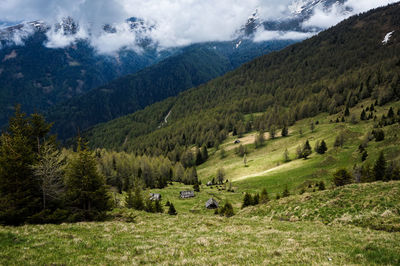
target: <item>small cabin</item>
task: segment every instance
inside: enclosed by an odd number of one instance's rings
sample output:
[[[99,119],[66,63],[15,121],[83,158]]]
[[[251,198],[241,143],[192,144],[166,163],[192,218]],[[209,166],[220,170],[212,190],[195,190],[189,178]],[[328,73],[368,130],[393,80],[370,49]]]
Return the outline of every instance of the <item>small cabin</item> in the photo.
[[[218,203],[215,199],[211,198],[206,202],[205,207],[208,209],[217,209],[218,207]]]
[[[155,193],[150,193],[150,200],[153,201],[160,201],[161,199],[161,194]]]
[[[241,141],[240,140],[236,140],[235,139],[234,144],[240,144]]]
[[[184,199],[189,198],[195,197],[194,191],[181,191],[180,194],[180,198]]]

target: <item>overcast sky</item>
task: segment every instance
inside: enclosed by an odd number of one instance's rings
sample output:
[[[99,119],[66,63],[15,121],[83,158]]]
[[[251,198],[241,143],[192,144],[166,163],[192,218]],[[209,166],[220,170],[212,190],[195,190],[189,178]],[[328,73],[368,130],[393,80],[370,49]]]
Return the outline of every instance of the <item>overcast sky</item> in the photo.
[[[241,27],[257,7],[260,13],[260,18],[265,19],[281,18],[287,16],[289,12],[288,7],[294,0],[0,0],[0,21],[22,21],[43,20],[52,24],[69,15],[79,22],[81,29],[78,36],[82,38],[89,38],[94,46],[104,53],[111,53],[122,47],[134,47],[135,36],[129,33],[129,28],[124,23],[125,19],[133,16],[145,19],[149,24],[156,25],[156,29],[152,31],[150,37],[159,42],[160,46],[167,47],[185,45],[196,42],[224,40],[230,40],[237,29]],[[344,16],[340,11],[340,7],[335,7],[328,12],[318,8],[310,20],[306,22],[304,26],[316,26],[326,28],[339,22],[352,14],[361,12],[397,1],[395,0],[348,0],[346,4],[355,11]],[[305,38],[310,36],[293,32],[286,33],[266,32],[259,32],[257,40],[291,38]],[[50,32],[48,47],[61,47],[69,44],[74,41],[74,38],[63,36],[55,32]],[[105,23],[112,24],[118,28],[120,33],[116,35],[105,34],[99,30]]]

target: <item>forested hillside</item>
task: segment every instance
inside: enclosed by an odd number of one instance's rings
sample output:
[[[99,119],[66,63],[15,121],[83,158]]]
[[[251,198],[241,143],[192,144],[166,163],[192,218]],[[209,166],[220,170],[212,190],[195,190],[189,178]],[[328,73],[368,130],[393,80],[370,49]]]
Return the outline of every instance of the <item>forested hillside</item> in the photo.
[[[363,99],[372,98],[380,105],[399,98],[400,94],[400,43],[400,4],[395,4],[352,17],[306,41],[291,46],[279,52],[275,52],[257,59],[224,76],[199,87],[185,92],[176,97],[149,107],[138,113],[96,127],[85,134],[93,147],[119,148],[140,153],[157,154],[171,154],[192,144],[203,145],[210,147],[218,145],[231,132],[239,135],[250,130],[270,131],[285,125],[291,125],[297,120],[323,112],[336,113],[353,106]],[[263,111],[261,116],[245,121],[244,114]],[[160,125],[164,117],[171,110],[168,122],[160,130],[155,125]],[[388,41],[383,42],[389,32],[393,32]]]
[[[92,89],[105,84],[118,77],[136,72],[163,59],[174,51],[165,51],[160,53],[154,49],[149,48],[141,54],[136,53],[132,51],[124,50],[114,56],[99,55],[96,50],[83,40],[67,47],[54,49],[45,47],[47,38],[43,30],[37,30],[34,34],[24,39],[24,45],[12,45],[0,38],[0,127],[4,126],[12,112],[15,104],[21,104],[24,111],[31,113],[35,111],[44,111],[59,103],[83,94]]]
[[[153,103],[163,100],[168,97],[175,96],[180,92],[204,83],[225,73],[256,57],[285,47],[294,41],[275,41],[260,43],[255,43],[248,39],[238,48],[231,42],[220,42],[196,44],[182,49],[175,55],[137,73],[120,78],[80,96],[59,104],[50,110],[47,116],[49,120],[55,122],[55,131],[63,139],[77,135],[78,129],[84,130],[101,122],[105,122],[141,109]]]

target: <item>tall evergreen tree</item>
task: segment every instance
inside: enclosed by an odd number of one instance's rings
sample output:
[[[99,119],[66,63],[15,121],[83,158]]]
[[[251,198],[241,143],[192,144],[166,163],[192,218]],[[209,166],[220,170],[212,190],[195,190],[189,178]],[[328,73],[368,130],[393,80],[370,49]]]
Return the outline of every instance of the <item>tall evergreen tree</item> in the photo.
[[[373,169],[375,180],[383,180],[385,176],[386,168],[386,161],[383,152],[380,152],[380,154],[375,164]]]
[[[17,225],[29,221],[30,217],[42,209],[42,194],[40,188],[40,181],[35,177],[32,165],[36,164],[38,160],[40,148],[50,129],[50,125],[46,124],[40,115],[32,115],[31,118],[26,118],[25,114],[21,112],[20,107],[16,106],[15,116],[10,119],[8,129],[1,135],[0,140],[0,223]]]
[[[177,215],[177,212],[173,204],[174,203],[170,203],[168,211],[169,216],[170,215]]]
[[[282,129],[281,133],[282,137],[284,137],[288,136],[288,129],[286,125],[284,125],[284,127]]]
[[[324,154],[328,149],[325,141],[323,140],[322,140],[318,147],[317,152],[317,153],[322,154]]]
[[[76,215],[74,220],[94,220],[101,219],[106,211],[110,209],[110,199],[107,193],[104,177],[98,172],[95,158],[85,142],[84,144],[79,138],[77,152],[70,160],[67,165],[66,174],[67,198],[70,208],[74,209]]]
[[[203,145],[201,149],[201,153],[203,161],[204,162],[208,160],[209,154],[208,156],[208,151],[206,145]]]
[[[250,194],[246,192],[244,197],[243,199],[242,208],[244,208],[248,206],[252,205],[253,199],[251,195],[252,194]]]

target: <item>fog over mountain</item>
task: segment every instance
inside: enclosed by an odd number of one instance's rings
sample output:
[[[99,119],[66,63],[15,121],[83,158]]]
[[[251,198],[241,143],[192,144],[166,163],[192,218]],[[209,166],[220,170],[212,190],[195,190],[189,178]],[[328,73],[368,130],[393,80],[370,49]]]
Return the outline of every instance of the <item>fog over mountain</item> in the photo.
[[[218,1],[206,0],[176,0],[151,0],[145,1],[133,0],[3,0],[0,9],[0,27],[9,26],[9,21],[41,21],[52,27],[47,32],[48,41],[44,44],[50,48],[60,48],[68,46],[80,39],[87,39],[100,53],[111,54],[122,48],[138,49],[137,43],[138,39],[147,38],[153,41],[159,49],[188,45],[194,43],[213,41],[225,41],[237,38],[238,29],[242,27],[244,22],[257,10],[257,19],[260,24],[265,23],[263,27],[257,27],[253,37],[258,41],[262,41],[274,39],[303,39],[322,29],[329,27],[354,14],[366,11],[372,8],[395,2],[394,0],[343,0],[339,1],[325,0],[250,0],[246,1],[234,0],[222,0]],[[59,24],[69,16],[77,26],[75,34],[68,34],[53,25]],[[292,29],[279,28],[270,30],[265,24],[272,22],[297,21],[298,25]],[[127,19],[133,17],[142,19],[142,27],[147,30],[139,32],[133,30]],[[13,36],[14,43],[20,44],[25,35],[29,33],[29,27],[24,27],[28,29],[21,32],[22,36]],[[105,31],[105,26],[112,30]],[[294,23],[286,23],[291,27]]]

